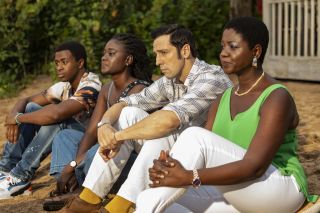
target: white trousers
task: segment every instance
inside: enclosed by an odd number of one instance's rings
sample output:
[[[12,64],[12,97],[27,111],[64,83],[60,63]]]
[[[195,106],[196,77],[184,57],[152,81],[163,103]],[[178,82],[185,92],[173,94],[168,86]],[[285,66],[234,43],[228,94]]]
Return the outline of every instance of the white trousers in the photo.
[[[273,212],[280,213],[295,212],[303,203],[305,199],[304,195],[300,192],[294,176],[284,176],[271,164],[263,176],[255,180],[233,185],[205,186],[201,186],[198,190],[191,187],[181,188],[177,188],[163,187],[148,189],[141,193],[137,199],[136,208],[136,212],[141,213],[170,212],[237,212]],[[174,158],[180,161],[183,166],[188,170],[214,167],[240,160],[244,157],[246,150],[231,142],[205,129],[197,127],[190,127],[181,134],[171,150],[170,155]]]
[[[89,189],[102,198],[107,195],[113,185],[118,178],[121,172],[130,156],[130,153],[135,150],[139,153],[128,175],[128,177],[119,190],[118,195],[130,201],[135,203],[139,193],[146,189],[150,183],[149,178],[148,170],[153,164],[153,160],[158,158],[161,150],[170,150],[175,140],[174,135],[169,135],[169,136],[161,138],[150,140],[125,141],[122,145],[120,150],[116,157],[106,162],[102,158],[98,152],[96,153],[87,175],[83,184],[83,186]],[[121,113],[115,128],[119,130],[129,127],[148,116],[148,113],[136,107],[124,107]]]

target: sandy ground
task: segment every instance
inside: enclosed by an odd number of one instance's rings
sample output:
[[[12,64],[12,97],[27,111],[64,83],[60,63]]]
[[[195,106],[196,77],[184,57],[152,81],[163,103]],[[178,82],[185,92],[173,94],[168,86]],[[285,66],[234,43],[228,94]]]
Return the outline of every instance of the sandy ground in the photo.
[[[320,83],[315,83],[293,82],[287,81],[289,82],[283,82],[289,89],[293,95],[297,105],[300,116],[300,124],[298,129],[299,143],[299,149],[298,147],[299,156],[307,174],[308,178],[310,192],[313,193],[320,194],[320,110]],[[48,172],[50,160],[50,155],[42,162],[41,166],[32,182],[32,195],[21,195],[9,200],[0,200],[0,213],[9,212],[21,213],[46,212],[42,210],[42,205],[43,199],[47,197],[49,192],[54,188],[54,179],[48,176]],[[5,129],[3,126],[5,116],[19,98],[27,96],[38,92],[51,85],[51,79],[46,76],[39,76],[30,86],[25,89],[16,97],[0,100],[0,150],[2,154],[3,145],[5,140]]]

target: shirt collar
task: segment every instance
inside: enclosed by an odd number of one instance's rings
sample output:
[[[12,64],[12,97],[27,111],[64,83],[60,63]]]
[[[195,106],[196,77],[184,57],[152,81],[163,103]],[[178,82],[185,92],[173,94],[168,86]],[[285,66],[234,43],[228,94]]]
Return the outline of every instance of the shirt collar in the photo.
[[[201,61],[200,63],[200,60],[197,58],[196,57],[192,67],[191,68],[191,69],[184,83],[184,84],[187,88],[189,85],[189,83],[192,77],[193,76],[198,72],[200,65]]]

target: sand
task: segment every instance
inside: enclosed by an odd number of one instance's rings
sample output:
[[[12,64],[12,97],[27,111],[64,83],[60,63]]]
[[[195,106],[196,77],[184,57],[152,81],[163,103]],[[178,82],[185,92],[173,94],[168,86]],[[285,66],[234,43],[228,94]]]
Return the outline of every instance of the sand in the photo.
[[[284,81],[283,83],[289,88],[296,102],[299,114],[300,114],[300,123],[298,129],[299,144],[298,148],[299,156],[308,177],[309,189],[310,193],[320,194],[320,111],[320,83],[310,83],[302,82]],[[50,156],[48,156],[42,163],[33,180],[32,181],[32,194],[28,195],[20,195],[8,200],[0,200],[0,213],[5,212],[25,213],[46,212],[42,210],[42,203],[44,198],[48,197],[48,193],[54,188],[54,179],[49,176],[48,173],[50,162]],[[0,152],[2,153],[3,146],[5,139],[5,129],[3,125],[6,114],[8,113],[19,98],[28,96],[38,92],[51,85],[51,79],[47,76],[40,76],[26,88],[17,95],[19,96],[0,100]]]

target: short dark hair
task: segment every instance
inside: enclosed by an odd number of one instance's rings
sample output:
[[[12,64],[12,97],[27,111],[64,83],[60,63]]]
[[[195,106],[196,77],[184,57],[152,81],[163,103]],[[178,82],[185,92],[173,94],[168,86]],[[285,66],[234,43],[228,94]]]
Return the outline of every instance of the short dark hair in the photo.
[[[85,60],[84,61],[84,68],[88,67],[87,66],[87,56],[85,48],[82,44],[76,41],[68,41],[61,44],[57,47],[56,46],[55,52],[57,52],[65,50],[69,50],[75,59],[78,61],[81,59]]]
[[[177,48],[179,57],[181,57],[180,52],[182,48],[185,44],[189,44],[190,45],[191,53],[193,57],[197,57],[198,53],[197,52],[195,40],[193,35],[191,31],[184,27],[177,24],[173,24],[169,25],[166,25],[159,28],[158,28],[151,33],[152,38],[155,39],[163,35],[170,35],[170,43]]]
[[[131,65],[129,65],[129,71],[132,76],[138,79],[145,80],[145,81],[152,82],[151,77],[152,79],[152,70],[150,67],[150,60],[147,54],[147,50],[145,45],[143,41],[136,36],[132,34],[126,33],[120,33],[122,34],[117,34],[112,37],[111,39],[115,39],[116,40],[122,44],[127,54],[132,55],[133,59],[133,61]]]
[[[260,57],[258,60],[261,64],[263,63],[266,52],[268,47],[269,39],[269,32],[266,26],[263,22],[256,18],[252,17],[239,17],[231,20],[225,25],[224,30],[227,29],[231,29],[235,30],[238,34],[241,34],[242,38],[248,42],[250,48],[253,48],[255,45],[260,44],[262,48],[262,52]]]

